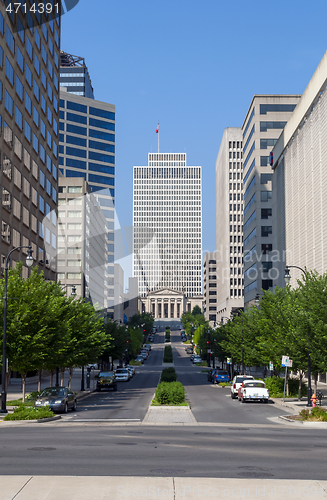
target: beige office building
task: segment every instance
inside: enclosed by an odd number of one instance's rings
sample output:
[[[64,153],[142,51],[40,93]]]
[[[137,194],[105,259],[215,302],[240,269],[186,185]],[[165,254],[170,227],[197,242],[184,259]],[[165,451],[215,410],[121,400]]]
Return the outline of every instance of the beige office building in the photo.
[[[59,181],[58,233],[58,255],[57,259],[58,277],[62,285],[66,287],[68,295],[71,295],[72,287],[76,288],[77,298],[81,297],[92,303],[97,309],[106,310],[108,305],[106,300],[105,285],[108,277],[106,273],[107,265],[107,251],[108,239],[106,225],[106,219],[96,195],[91,190],[84,178],[69,178],[60,176]]]
[[[274,169],[273,182],[273,216],[274,246],[276,253],[272,277],[274,285],[285,286],[284,276],[285,264],[318,271],[320,273],[326,272],[327,266],[326,250],[327,246],[327,85],[327,52],[326,52],[303,94],[297,106],[284,129],[273,150]],[[297,279],[301,278],[301,271],[296,269],[290,269],[292,287],[297,286]]]
[[[213,265],[210,265],[210,260],[215,260],[217,287],[216,322],[229,318],[232,311],[243,308],[243,227],[243,179],[242,136],[241,128],[225,128],[216,162],[216,251],[209,260],[209,271],[205,269],[204,280],[208,282],[206,291],[207,297],[207,311],[209,307],[209,317],[213,317],[213,296],[207,296],[213,293],[213,275]]]
[[[272,203],[272,178],[273,172],[270,163],[270,153],[287,122],[291,116],[301,96],[297,95],[254,95],[242,127],[243,155],[244,207],[244,223],[243,227],[244,237],[244,303],[245,307],[252,304],[257,294],[262,294],[262,290],[272,290],[274,285],[271,275],[271,270],[273,266],[273,229],[272,220],[273,216]]]

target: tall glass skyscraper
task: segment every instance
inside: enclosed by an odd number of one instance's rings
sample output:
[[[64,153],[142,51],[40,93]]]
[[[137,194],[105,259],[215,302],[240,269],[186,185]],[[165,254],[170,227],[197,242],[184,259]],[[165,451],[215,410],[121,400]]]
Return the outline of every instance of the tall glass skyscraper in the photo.
[[[89,73],[84,58],[78,56],[74,56],[63,51],[60,51],[60,87],[66,87],[66,91],[70,93],[94,99],[94,94]]]
[[[60,113],[59,156],[60,172],[67,177],[81,177],[88,182],[92,192],[96,195],[107,222],[108,244],[106,249],[107,257],[107,278],[106,282],[108,315],[113,317],[114,295],[114,209],[115,151],[115,105],[109,104],[60,90]]]

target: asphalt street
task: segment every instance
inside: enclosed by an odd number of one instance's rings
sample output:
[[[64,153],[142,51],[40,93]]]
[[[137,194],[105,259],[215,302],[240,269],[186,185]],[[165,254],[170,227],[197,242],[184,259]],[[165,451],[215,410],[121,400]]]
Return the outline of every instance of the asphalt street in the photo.
[[[243,405],[230,398],[229,389],[222,389],[208,383],[206,375],[200,368],[192,366],[181,342],[179,332],[173,333],[172,340],[175,367],[180,381],[184,383],[190,404],[197,423],[185,425],[146,425],[142,423],[160,376],[164,344],[164,333],[157,333],[151,353],[144,366],[138,367],[136,376],[129,383],[119,383],[117,392],[106,391],[95,393],[80,401],[76,414],[70,413],[58,421],[38,424],[23,424],[4,427],[0,422],[0,475],[113,476],[247,478],[272,479],[302,479],[321,480],[325,478],[324,464],[327,448],[326,430],[298,428],[276,422],[275,417],[284,413],[272,404],[266,405],[258,403]]]

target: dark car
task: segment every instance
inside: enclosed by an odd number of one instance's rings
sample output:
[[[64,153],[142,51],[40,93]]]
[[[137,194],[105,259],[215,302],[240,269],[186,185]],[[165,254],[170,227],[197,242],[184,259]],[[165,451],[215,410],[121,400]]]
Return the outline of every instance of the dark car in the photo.
[[[220,369],[216,369],[212,375],[212,381],[214,384],[218,384],[221,382],[228,382],[230,381],[230,377],[227,371],[225,370]]]
[[[107,388],[108,389],[112,387],[113,391],[117,391],[117,381],[115,375],[116,374],[112,371],[104,372],[100,372],[97,378],[97,383],[96,390],[100,392],[103,388]]]
[[[208,371],[207,376],[207,380],[212,383],[213,379],[213,374],[214,374],[216,370],[214,369],[212,369]]]
[[[68,409],[70,409],[75,412],[77,408],[77,400],[75,394],[67,387],[50,387],[43,390],[42,392],[37,398],[34,405],[37,407],[48,406],[50,410],[56,412],[60,412],[67,413]]]

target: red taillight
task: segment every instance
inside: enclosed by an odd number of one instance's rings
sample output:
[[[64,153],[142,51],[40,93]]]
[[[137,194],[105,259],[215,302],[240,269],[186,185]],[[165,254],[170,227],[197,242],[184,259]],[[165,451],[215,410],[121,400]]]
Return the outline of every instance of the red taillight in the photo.
[[[234,383],[233,388],[236,389],[236,383]]]

